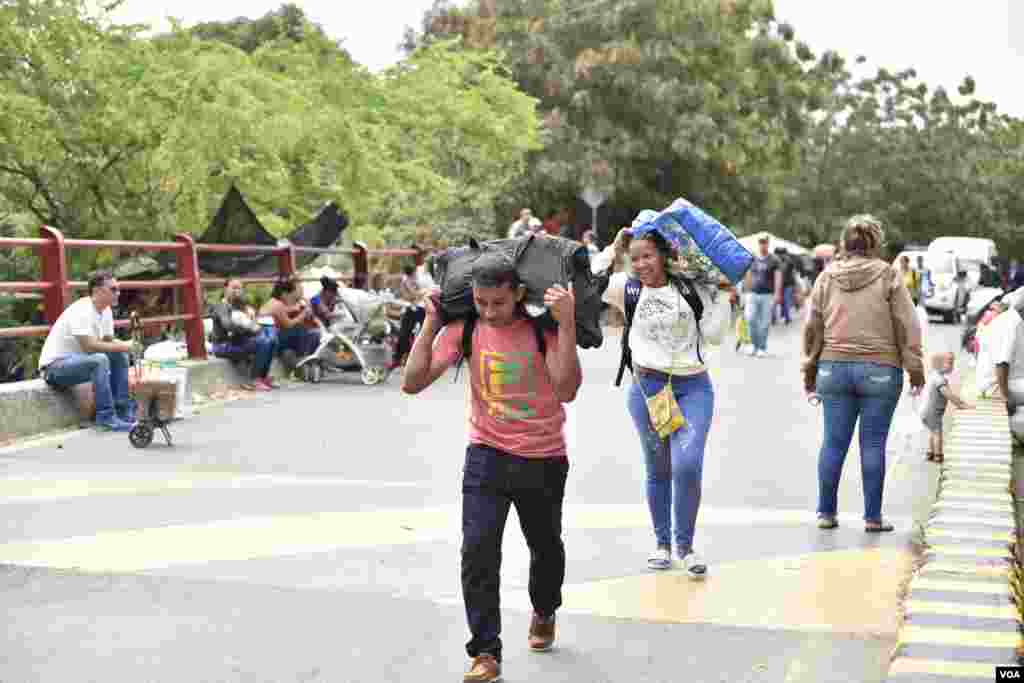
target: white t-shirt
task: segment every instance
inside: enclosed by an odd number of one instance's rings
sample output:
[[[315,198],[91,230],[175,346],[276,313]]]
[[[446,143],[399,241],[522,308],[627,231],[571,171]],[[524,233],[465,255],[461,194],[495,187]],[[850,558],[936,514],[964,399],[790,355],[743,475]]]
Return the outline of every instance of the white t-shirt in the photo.
[[[976,375],[976,387],[981,394],[997,385],[996,366],[1000,364],[1009,364],[1009,381],[1024,379],[1024,334],[1022,334],[1022,318],[1015,309],[1011,308],[994,319],[979,334],[979,348]]]
[[[39,364],[41,368],[64,356],[77,353],[84,353],[76,336],[88,336],[98,339],[114,336],[114,323],[111,307],[104,310],[102,314],[97,311],[91,297],[84,297],[69,306],[59,317],[48,334],[41,353]]]
[[[628,340],[634,365],[663,372],[684,375],[696,374],[706,369],[698,356],[698,332],[692,309],[675,286],[669,284],[659,288],[643,287],[638,301]],[[727,298],[708,288],[696,287],[696,292],[705,306],[700,321],[701,340],[700,345],[701,357],[707,358],[707,345],[720,345],[729,321],[731,308]],[[612,275],[603,299],[625,313],[624,297],[628,274],[621,271]],[[591,260],[594,273],[601,273],[611,262],[613,250],[610,246]]]

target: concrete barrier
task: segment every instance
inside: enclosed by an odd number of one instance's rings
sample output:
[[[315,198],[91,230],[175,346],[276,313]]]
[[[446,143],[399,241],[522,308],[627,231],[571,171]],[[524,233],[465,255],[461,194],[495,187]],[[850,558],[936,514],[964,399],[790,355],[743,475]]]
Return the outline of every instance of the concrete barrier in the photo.
[[[33,436],[43,433],[86,425],[87,421],[80,414],[78,405],[71,392],[57,391],[48,386],[40,379],[0,384],[0,443]],[[181,361],[177,367],[186,369],[185,405],[180,407],[188,414],[193,397],[208,397],[243,383],[243,368],[238,368],[225,359],[212,358],[202,361]],[[271,374],[279,378],[284,376],[284,370],[276,358]]]
[[[1014,551],[1017,535],[1014,494],[1012,443],[1005,408],[1001,402],[981,399],[974,410],[955,412],[946,446],[938,496],[925,531],[926,551],[923,564],[911,579],[904,606],[904,621],[899,634],[899,644],[889,672],[888,683],[995,681],[995,666],[1016,665],[1019,640],[1018,610],[1014,600]]]

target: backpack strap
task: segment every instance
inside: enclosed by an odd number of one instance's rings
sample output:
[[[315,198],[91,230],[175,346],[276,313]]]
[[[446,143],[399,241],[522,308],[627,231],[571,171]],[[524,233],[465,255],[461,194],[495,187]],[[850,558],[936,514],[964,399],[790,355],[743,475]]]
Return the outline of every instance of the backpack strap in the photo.
[[[633,371],[631,351],[629,344],[629,336],[633,320],[643,287],[642,282],[636,278],[629,278],[626,283],[624,293],[624,305],[625,323],[621,341],[622,349],[619,368],[614,385],[619,387],[626,367]],[[700,325],[704,310],[704,304],[690,280],[684,277],[672,275],[670,281],[692,310],[697,328],[697,351],[698,361],[703,364],[703,360],[700,347],[702,336]]]
[[[643,286],[642,282],[637,278],[630,278],[626,281],[624,293],[624,305],[625,325],[622,334],[620,364],[616,377],[615,386],[620,386],[626,368],[633,370],[632,364],[631,351],[628,340],[633,319]]]

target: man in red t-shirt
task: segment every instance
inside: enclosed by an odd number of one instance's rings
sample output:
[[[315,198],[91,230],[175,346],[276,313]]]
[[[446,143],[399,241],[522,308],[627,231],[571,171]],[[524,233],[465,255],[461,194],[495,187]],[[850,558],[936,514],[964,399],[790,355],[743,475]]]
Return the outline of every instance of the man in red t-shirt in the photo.
[[[470,358],[471,412],[463,479],[463,505],[462,584],[467,617],[472,637],[465,648],[473,661],[463,680],[490,682],[501,678],[501,621],[499,595],[502,537],[510,505],[514,505],[531,554],[529,587],[533,608],[528,643],[533,651],[550,651],[555,637],[555,613],[560,604],[566,557],[561,536],[562,507],[568,464],[564,433],[565,413],[563,404],[574,400],[582,380],[576,345],[574,297],[572,291],[556,285],[545,293],[545,302],[558,324],[557,332],[543,331],[545,352],[541,355],[536,331],[522,306],[526,291],[511,261],[497,253],[480,257],[473,274],[473,293],[478,319],[473,330]],[[432,384],[462,358],[463,321],[443,326],[435,299],[426,300],[426,319],[410,354],[403,381],[403,392],[415,395]]]

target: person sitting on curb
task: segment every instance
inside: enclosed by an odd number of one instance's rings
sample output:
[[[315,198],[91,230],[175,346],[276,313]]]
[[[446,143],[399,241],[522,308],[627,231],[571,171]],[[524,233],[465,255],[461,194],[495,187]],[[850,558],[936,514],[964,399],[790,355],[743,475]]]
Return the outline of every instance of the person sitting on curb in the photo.
[[[96,427],[102,431],[127,432],[133,428],[135,419],[135,406],[129,395],[128,353],[138,350],[135,343],[114,339],[114,322],[111,308],[117,301],[119,294],[118,283],[110,271],[100,271],[90,275],[88,282],[88,295],[71,304],[58,318],[49,332],[40,355],[39,368],[45,383],[60,390],[88,382],[93,383],[96,411]]]
[[[402,313],[400,328],[390,369],[394,370],[405,363],[406,357],[411,348],[416,326],[422,324],[426,315],[423,298],[429,293],[429,289],[422,287],[419,279],[416,275],[416,267],[410,264],[403,266],[403,274],[399,287],[399,298],[410,304]]]
[[[472,285],[477,317],[444,326],[439,309],[439,292],[426,299],[426,319],[411,351],[401,390],[416,395],[438,380],[448,368],[465,359],[470,373],[469,445],[466,450],[462,489],[462,585],[467,617],[472,637],[465,648],[472,661],[463,681],[489,683],[501,680],[501,651],[500,572],[503,533],[510,507],[514,505],[531,554],[529,590],[533,611],[527,640],[531,652],[550,651],[555,639],[555,612],[561,606],[565,567],[565,550],[561,535],[564,491],[569,467],[564,429],[566,417],[564,405],[575,400],[582,378],[576,346],[575,305],[572,290],[556,285],[546,291],[544,300],[558,324],[557,333],[542,329],[529,319],[523,306],[526,290],[509,258],[497,253],[483,255],[474,266]]]
[[[263,335],[261,326],[256,322],[253,309],[246,305],[245,294],[241,281],[237,279],[230,279],[225,283],[224,298],[220,303],[213,305],[210,311],[213,324],[213,352],[216,356],[234,359],[241,355],[253,355],[253,360],[250,372],[251,382],[241,385],[244,390],[267,391],[276,388],[269,376],[274,349],[274,339]]]
[[[260,316],[268,316],[273,319],[276,330],[277,349],[289,368],[294,368],[298,361],[312,354],[319,344],[320,336],[316,319],[312,309],[306,301],[301,298],[301,291],[296,280],[292,278],[281,278],[274,283],[271,294],[271,299],[264,304],[260,311]]]
[[[344,315],[336,310],[339,298],[339,291],[340,287],[339,282],[325,275],[320,278],[321,291],[310,300],[311,309],[324,328],[329,328],[336,318]]]

